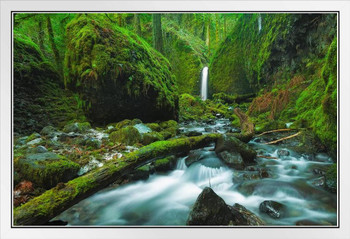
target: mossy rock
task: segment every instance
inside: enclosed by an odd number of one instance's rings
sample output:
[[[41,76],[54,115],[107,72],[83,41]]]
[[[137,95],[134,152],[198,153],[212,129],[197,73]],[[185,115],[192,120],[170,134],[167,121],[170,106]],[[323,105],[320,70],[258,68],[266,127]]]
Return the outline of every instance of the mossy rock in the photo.
[[[127,145],[133,145],[142,141],[142,136],[136,128],[132,126],[128,126],[124,128],[122,128],[117,131],[112,132],[109,137],[112,142],[117,143],[115,142],[123,143]]]
[[[155,160],[153,163],[154,170],[157,172],[165,172],[174,169],[175,165],[176,167],[176,162],[177,158],[176,157],[172,155],[165,158]]]
[[[34,183],[39,187],[44,187],[42,188],[48,189],[55,186],[60,182],[66,182],[76,177],[79,170],[80,166],[64,157],[50,152],[46,152],[48,153],[31,154],[17,161],[15,167],[19,169],[21,174],[23,178],[30,181]]]
[[[35,132],[36,133],[33,133],[29,136],[28,137],[26,140],[26,142],[29,142],[33,140],[41,137],[41,135],[40,134]]]
[[[177,122],[173,120],[168,120],[170,121],[166,121],[162,122],[159,124],[161,128],[162,127],[163,129],[170,128],[174,128],[175,126],[175,129],[178,125],[178,124]]]
[[[91,130],[91,126],[89,122],[84,122],[82,123],[77,122],[68,124],[63,128],[63,132],[67,133],[71,132],[80,133],[86,133],[90,128]]]
[[[160,140],[164,140],[164,138],[161,133],[155,132],[149,132],[151,133],[146,133],[142,135],[142,139],[141,143],[144,145],[148,145],[149,144]]]
[[[178,100],[175,76],[172,74],[168,60],[150,46],[144,40],[128,30],[119,27],[103,14],[78,14],[67,26],[67,49],[65,57],[65,82],[68,88],[78,92],[86,106],[85,111],[88,117],[95,123],[106,124],[117,120],[138,118],[145,122],[152,122],[159,120],[178,119]]]
[[[162,130],[161,126],[157,123],[147,123],[146,126],[147,126],[153,131],[160,132]]]

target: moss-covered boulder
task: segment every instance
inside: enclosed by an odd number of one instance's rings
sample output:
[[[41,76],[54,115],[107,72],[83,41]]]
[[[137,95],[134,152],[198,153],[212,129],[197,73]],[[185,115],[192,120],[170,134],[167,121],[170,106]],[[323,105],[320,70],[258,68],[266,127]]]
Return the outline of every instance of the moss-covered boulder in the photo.
[[[155,132],[148,132],[150,133],[146,133],[142,135],[142,141],[141,141],[143,145],[147,145],[154,142],[161,140],[164,140],[164,138],[161,133]]]
[[[174,156],[172,155],[165,158],[155,160],[152,164],[156,172],[165,172],[170,170],[174,168],[176,165],[177,158]]]
[[[122,128],[120,129],[111,133],[109,137],[112,142],[117,143],[115,142],[123,143],[127,145],[133,145],[136,143],[137,143],[141,142],[142,138],[142,136],[136,128],[132,126],[128,126],[124,128]]]
[[[23,179],[33,182],[37,186],[42,187],[46,189],[53,187],[60,182],[66,182],[76,177],[80,167],[78,164],[73,162],[62,156],[49,152],[44,153],[40,153],[27,155],[27,156],[16,161],[14,166],[20,173]]]
[[[84,103],[87,115],[93,122],[104,124],[128,118],[138,118],[145,122],[149,122],[158,120],[177,119],[178,111],[178,101],[176,81],[171,71],[169,61],[151,47],[141,38],[131,32],[119,27],[104,15],[86,14],[78,14],[67,26],[67,49],[65,57],[65,82],[67,87],[79,93]]]
[[[63,129],[63,132],[69,133],[70,132],[80,133],[84,133],[91,129],[91,126],[89,122],[84,122],[82,123],[78,122],[74,122],[76,123],[71,123],[66,125]]]
[[[22,134],[28,134],[34,131],[40,132],[41,129],[48,125],[52,125],[62,127],[69,121],[76,119],[84,119],[82,111],[78,106],[77,102],[72,93],[64,89],[63,83],[60,79],[58,73],[54,67],[44,56],[37,45],[28,37],[15,31],[14,34],[14,57],[13,61],[14,73],[14,132]]]

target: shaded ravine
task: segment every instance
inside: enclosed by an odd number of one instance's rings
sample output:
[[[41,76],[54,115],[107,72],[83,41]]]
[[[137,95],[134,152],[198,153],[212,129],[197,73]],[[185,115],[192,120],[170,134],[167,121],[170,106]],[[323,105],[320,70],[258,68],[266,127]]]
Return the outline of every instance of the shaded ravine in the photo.
[[[154,173],[146,180],[140,180],[117,187],[112,186],[84,200],[70,208],[54,219],[66,221],[71,225],[185,225],[190,211],[197,197],[205,187],[209,186],[230,205],[239,203],[259,216],[270,225],[293,225],[307,223],[326,225],[335,225],[337,220],[336,213],[336,195],[332,194],[317,186],[320,177],[314,174],[314,169],[325,169],[332,163],[324,154],[321,162],[308,160],[307,155],[301,155],[289,149],[257,143],[253,140],[249,144],[261,154],[272,158],[258,158],[256,165],[248,167],[244,170],[235,170],[228,167],[220,160],[212,150],[214,145],[198,150],[201,156],[199,161],[192,164],[187,167],[185,163],[187,156],[179,158],[175,170],[167,173]],[[220,119],[209,125],[202,123],[186,123],[180,128],[183,132],[194,131],[205,133],[209,131],[216,131],[223,133],[229,130],[229,120]],[[286,213],[282,218],[274,219],[259,211],[259,204],[265,200],[274,200],[286,205]],[[267,172],[264,176],[260,172]]]

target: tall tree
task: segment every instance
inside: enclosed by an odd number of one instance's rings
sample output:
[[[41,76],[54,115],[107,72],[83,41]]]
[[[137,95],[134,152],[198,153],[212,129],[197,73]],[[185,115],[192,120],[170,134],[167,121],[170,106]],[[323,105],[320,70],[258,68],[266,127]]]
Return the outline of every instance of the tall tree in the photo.
[[[44,38],[45,34],[43,26],[43,21],[42,16],[38,16],[37,21],[38,19],[38,37],[39,45],[40,49],[45,56],[46,54],[44,46]]]
[[[153,45],[155,49],[162,53],[164,53],[163,41],[162,32],[161,15],[162,14],[153,14]]]
[[[55,42],[55,38],[54,33],[52,28],[51,19],[49,14],[47,14],[46,17],[47,28],[49,37],[49,39],[54,56],[56,65],[58,70],[61,77],[63,76],[63,69],[62,67],[60,55],[56,44]]]
[[[139,14],[135,13],[134,16],[134,27],[137,34],[137,35],[142,36],[141,27],[141,23]]]

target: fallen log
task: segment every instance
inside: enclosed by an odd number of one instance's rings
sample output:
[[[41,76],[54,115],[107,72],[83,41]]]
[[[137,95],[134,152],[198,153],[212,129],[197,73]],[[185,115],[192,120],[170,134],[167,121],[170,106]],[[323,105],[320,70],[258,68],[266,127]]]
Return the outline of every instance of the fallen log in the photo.
[[[273,141],[267,143],[263,143],[267,145],[268,145],[277,143],[282,141],[288,139],[295,137],[301,134],[301,131],[297,133],[283,138]]]
[[[136,167],[141,166],[155,159],[173,154],[185,153],[193,149],[204,147],[210,143],[215,141],[222,135],[218,134],[208,134],[206,135],[174,139],[165,141],[158,141],[146,146],[126,155],[122,158],[109,161],[104,166],[72,180],[66,183],[60,183],[55,187],[45,192],[41,195],[22,205],[14,209],[14,225],[43,225],[62,212],[80,201],[88,197],[112,183],[120,179],[125,175],[133,171]]]
[[[291,131],[292,129],[287,128],[285,129],[279,129],[267,131],[260,134],[255,137],[257,137],[267,134],[271,133],[280,132]]]

